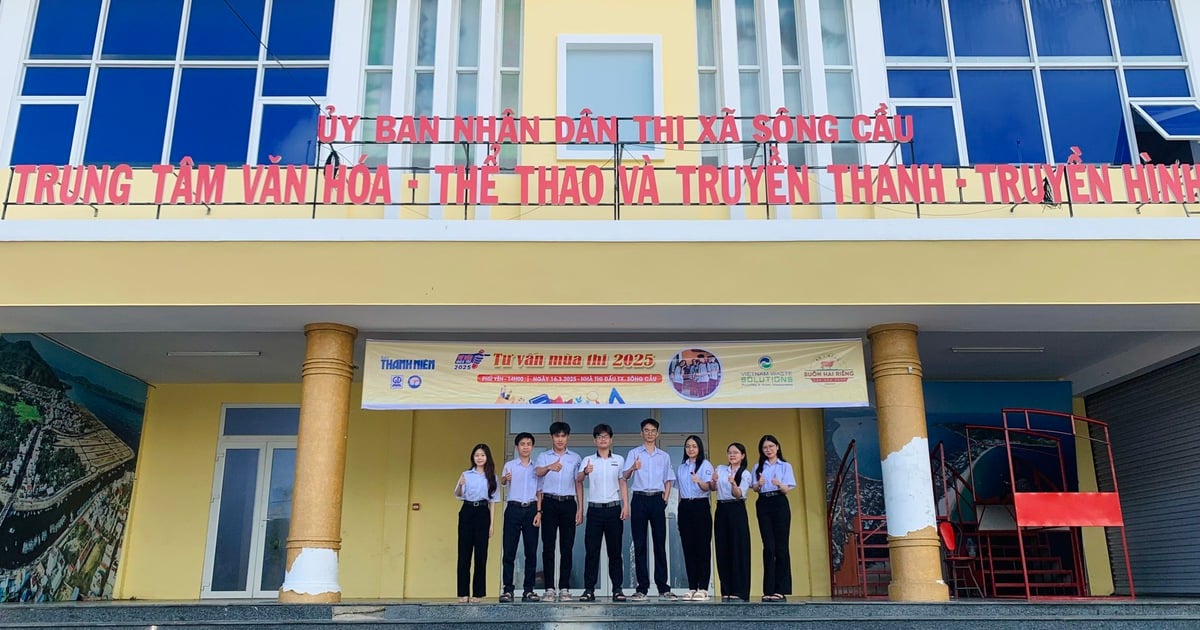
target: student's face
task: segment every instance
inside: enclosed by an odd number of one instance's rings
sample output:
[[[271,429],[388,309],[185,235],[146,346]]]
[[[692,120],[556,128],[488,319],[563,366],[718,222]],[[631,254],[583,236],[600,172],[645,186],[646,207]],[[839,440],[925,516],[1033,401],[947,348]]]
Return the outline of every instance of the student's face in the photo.
[[[763,456],[769,459],[775,458],[780,447],[776,443],[769,441],[764,442],[761,448]]]
[[[594,443],[597,449],[605,450],[610,448],[612,443],[612,435],[602,432],[600,434],[594,437]]]
[[[735,447],[730,447],[727,451],[728,460],[731,467],[735,468],[739,467],[743,459],[743,456],[741,451]]]
[[[531,454],[534,445],[532,440],[528,438],[523,438],[517,445],[517,450],[519,455],[523,458],[528,458]]]
[[[653,442],[657,439],[659,433],[659,429],[649,424],[648,424],[641,429],[643,440],[648,443]]]
[[[552,436],[552,441],[555,449],[559,450],[566,449],[569,437],[569,434],[563,433],[559,433]]]
[[[487,460],[487,456],[483,449],[476,449],[473,454],[473,460],[476,466],[481,466],[485,465]]]
[[[685,441],[684,449],[686,455],[689,459],[693,459],[698,456],[699,451],[699,447],[695,440],[689,439]]]

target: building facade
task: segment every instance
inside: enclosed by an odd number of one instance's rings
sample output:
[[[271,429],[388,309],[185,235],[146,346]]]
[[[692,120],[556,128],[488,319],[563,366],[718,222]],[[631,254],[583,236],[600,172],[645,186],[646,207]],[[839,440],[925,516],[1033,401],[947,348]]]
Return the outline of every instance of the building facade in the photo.
[[[571,422],[579,451],[596,421],[617,427],[617,452],[636,446],[636,422],[650,416],[663,422],[662,444],[678,461],[685,435],[701,435],[712,453],[773,433],[796,467],[791,546],[795,595],[830,596],[829,470],[851,434],[885,461],[916,439],[927,448],[927,409],[960,424],[992,423],[1006,406],[1101,414],[1130,443],[1171,441],[1198,404],[1153,385],[1163,369],[1194,376],[1200,339],[1200,291],[1188,276],[1200,260],[1195,159],[1200,132],[1200,5],[1176,0],[609,0],[4,0],[0,2],[0,263],[9,279],[0,293],[0,335],[51,341],[149,384],[133,466],[105,497],[127,496],[125,516],[96,516],[119,542],[71,561],[51,530],[5,565],[7,599],[274,597],[300,599],[449,597],[454,585],[454,481],[478,441],[511,459],[513,435],[530,430],[546,446],[550,421]],[[862,339],[869,351],[870,403],[859,416],[814,408],[685,408],[361,410],[365,340],[681,343],[832,338]],[[1145,451],[1116,445],[1113,463],[1139,480],[1124,493],[1133,575],[1161,593],[1200,593],[1184,563],[1161,562],[1154,487],[1172,486],[1196,465],[1184,448],[1171,468],[1138,469]],[[906,531],[892,531],[892,598],[944,599],[937,534],[921,513]],[[7,512],[31,499],[19,489],[43,434],[23,427],[66,421],[26,402],[13,380],[12,457],[0,471]],[[1081,534],[1091,593],[1125,592],[1109,562],[1119,554],[1098,530]],[[934,509],[923,456],[883,466],[879,477]],[[65,566],[104,567],[104,584],[66,588],[48,576]],[[1080,447],[1073,491],[1098,484],[1090,449]],[[1151,434],[1139,433],[1137,409],[1162,410]],[[488,585],[499,583],[499,543],[492,539]],[[311,549],[324,559],[296,574],[296,560]],[[672,519],[671,575],[683,576]],[[1183,486],[1172,499],[1187,505],[1196,492]]]

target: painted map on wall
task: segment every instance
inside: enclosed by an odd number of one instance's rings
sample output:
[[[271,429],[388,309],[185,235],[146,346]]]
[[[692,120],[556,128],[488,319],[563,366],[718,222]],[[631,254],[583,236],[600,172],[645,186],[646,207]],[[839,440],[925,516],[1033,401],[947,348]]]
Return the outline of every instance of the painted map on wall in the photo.
[[[57,344],[39,335],[0,335],[0,601],[30,602],[112,598],[128,513],[148,385]]]

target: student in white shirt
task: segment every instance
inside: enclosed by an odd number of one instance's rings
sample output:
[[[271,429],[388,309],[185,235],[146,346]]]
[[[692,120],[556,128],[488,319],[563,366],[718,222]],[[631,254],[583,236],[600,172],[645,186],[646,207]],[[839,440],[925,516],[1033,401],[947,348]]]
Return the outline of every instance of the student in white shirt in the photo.
[[[630,523],[634,546],[636,585],[633,601],[643,601],[647,599],[650,583],[647,560],[647,529],[651,533],[654,549],[654,582],[658,589],[660,599],[671,601],[679,598],[670,590],[666,554],[666,523],[665,510],[675,476],[669,454],[657,446],[660,425],[656,419],[648,418],[641,422],[643,445],[631,450],[627,456],[622,472],[630,486]]]
[[[481,443],[473,447],[471,458],[472,467],[461,475],[454,491],[454,496],[463,502],[459,513],[458,534],[457,594],[459,603],[477,603],[485,596],[486,564],[488,549],[488,539],[492,536],[495,504],[499,501],[499,484],[495,472],[495,466],[489,446]],[[474,557],[474,576],[470,572],[472,553]],[[468,584],[473,595],[468,599]]]
[[[721,585],[722,601],[749,601],[750,589],[750,534],[745,501],[751,486],[752,473],[747,469],[745,445],[735,442],[727,448],[728,465],[718,466],[713,476],[717,497],[717,504],[714,529],[717,568]]]
[[[522,432],[515,437],[516,457],[505,464],[500,480],[502,485],[507,487],[507,503],[504,511],[502,573],[503,587],[499,602],[514,602],[514,579],[517,544],[523,540],[524,546],[524,578],[522,602],[538,602],[541,598],[533,591],[537,564],[538,529],[541,519],[537,507],[537,497],[539,482],[531,456],[535,441],[534,436],[527,432]]]
[[[552,449],[542,453],[536,461],[535,474],[540,478],[538,510],[541,514],[543,572],[546,589],[543,601],[571,601],[570,583],[576,528],[583,520],[582,497],[576,486],[575,477],[579,469],[580,456],[567,448],[571,425],[564,422],[553,422],[549,428],[552,438]],[[558,538],[559,564],[558,584],[560,591],[555,592],[555,541],[556,533]]]
[[[783,458],[778,440],[772,435],[764,435],[759,442],[759,461],[755,469],[755,481],[752,487],[760,494],[755,506],[763,545],[763,602],[784,602],[792,587],[789,542],[791,514],[790,506],[786,493],[796,485],[792,466]]]
[[[704,601],[709,599],[708,588],[711,577],[711,546],[713,526],[710,503],[713,469],[712,463],[706,459],[703,444],[699,436],[689,435],[684,442],[684,459],[678,467],[676,474],[679,497],[677,525],[679,529],[689,590],[680,597],[684,600]]]
[[[613,429],[610,425],[601,423],[592,430],[597,453],[583,458],[580,470],[576,477],[578,489],[582,492],[586,481],[587,514],[584,543],[585,547],[584,590],[579,601],[595,602],[594,588],[598,580],[601,542],[603,538],[607,548],[610,578],[614,588],[612,596],[612,602],[627,601],[621,589],[623,582],[623,563],[621,552],[623,533],[623,522],[628,518],[629,510],[627,483],[621,472],[624,462],[624,457],[612,452]]]

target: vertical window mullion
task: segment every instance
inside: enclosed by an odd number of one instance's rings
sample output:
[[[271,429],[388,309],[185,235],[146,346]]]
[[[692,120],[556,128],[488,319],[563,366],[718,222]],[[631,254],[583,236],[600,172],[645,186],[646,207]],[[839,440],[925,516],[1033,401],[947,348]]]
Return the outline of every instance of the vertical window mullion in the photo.
[[[169,164],[174,134],[174,127],[178,103],[182,73],[181,62],[184,56],[184,48],[187,36],[191,0],[184,0],[182,4],[179,33],[174,61],[174,72],[168,104],[168,108],[161,155],[160,164]]]
[[[1041,121],[1041,129],[1045,156],[1047,156],[1047,162],[1053,164],[1060,157],[1054,155],[1049,118],[1041,72],[1040,52],[1037,48],[1030,0],[1022,0],[1021,4],[1024,16],[1027,43],[1033,65],[1035,95]],[[1065,160],[1065,156],[1060,159]]]

